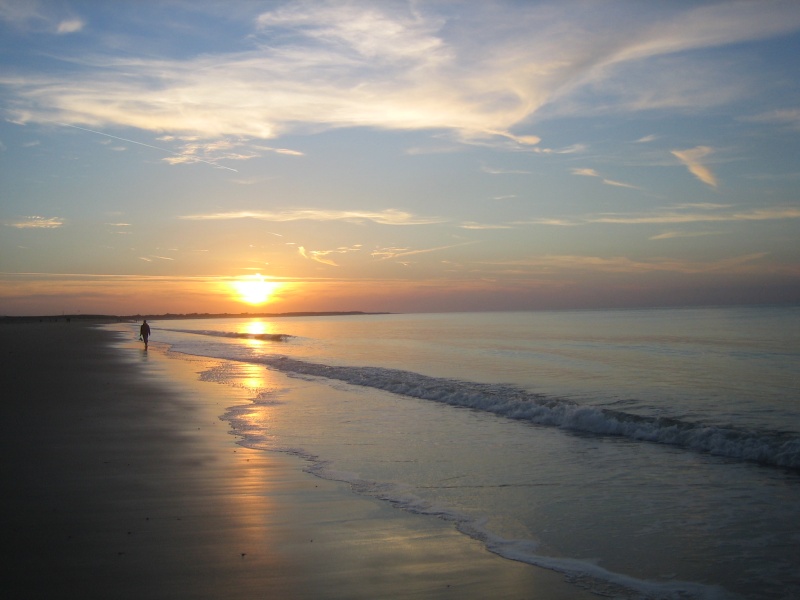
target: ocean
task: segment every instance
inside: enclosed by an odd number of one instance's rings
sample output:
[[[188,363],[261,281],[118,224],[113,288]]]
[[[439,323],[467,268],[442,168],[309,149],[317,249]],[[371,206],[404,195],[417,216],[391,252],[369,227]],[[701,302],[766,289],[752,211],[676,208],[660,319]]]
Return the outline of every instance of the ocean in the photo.
[[[167,345],[174,359],[189,355],[219,359],[199,374],[200,379],[247,390],[251,401],[231,405],[221,416],[241,445],[269,452],[288,452],[305,458],[309,473],[350,483],[354,493],[376,497],[407,511],[440,516],[499,556],[561,572],[572,584],[612,598],[721,598],[800,599],[800,307],[704,308],[379,315],[169,320],[151,322],[153,343]]]

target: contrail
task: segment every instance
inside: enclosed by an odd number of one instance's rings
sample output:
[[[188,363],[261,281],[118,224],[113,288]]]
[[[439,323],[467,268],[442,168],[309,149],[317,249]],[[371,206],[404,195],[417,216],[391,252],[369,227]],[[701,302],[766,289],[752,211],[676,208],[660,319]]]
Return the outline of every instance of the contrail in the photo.
[[[130,143],[136,144],[154,149],[197,162],[201,162],[219,168],[229,170],[234,172],[238,172],[237,170],[211,161],[201,159],[193,156],[189,156],[182,154],[163,148],[117,136],[94,130],[65,123],[57,123],[60,125],[77,129]]]

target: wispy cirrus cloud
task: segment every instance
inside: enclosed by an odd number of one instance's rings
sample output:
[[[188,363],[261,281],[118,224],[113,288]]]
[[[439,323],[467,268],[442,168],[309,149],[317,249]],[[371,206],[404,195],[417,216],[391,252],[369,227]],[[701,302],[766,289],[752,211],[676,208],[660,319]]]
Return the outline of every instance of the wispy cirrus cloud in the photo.
[[[60,7],[45,5],[37,0],[28,0],[24,3],[13,0],[0,0],[0,20],[22,29],[39,32],[61,35],[80,32],[85,26],[85,21],[77,16],[62,11]]]
[[[249,150],[244,150],[242,143],[233,141],[229,139],[221,139],[210,141],[191,139],[182,141],[174,136],[163,136],[158,141],[172,141],[178,139],[181,148],[162,160],[170,164],[181,164],[197,162],[208,162],[217,165],[211,161],[228,160],[235,160],[239,161],[250,160],[261,155]]]
[[[672,208],[676,210],[694,210],[694,209],[707,211],[727,209],[732,208],[733,205],[714,202],[691,202],[687,203],[683,203],[675,205]]]
[[[79,32],[86,26],[83,20],[78,18],[71,18],[59,22],[56,28],[56,32],[59,34],[67,34]]]
[[[39,216],[29,216],[21,220],[6,222],[4,225],[18,229],[54,229],[62,227],[64,224],[64,220],[57,217],[53,217],[47,218]]]
[[[727,210],[723,211],[706,210],[700,211],[687,211],[671,210],[660,212],[637,214],[610,214],[590,215],[572,218],[545,218],[513,222],[517,225],[531,225],[576,226],[590,224],[613,224],[628,225],[651,224],[681,224],[711,222],[739,222],[796,219],[800,218],[800,208],[790,207],[769,207],[761,209],[742,210],[734,211]],[[711,207],[724,205],[711,205]]]
[[[192,149],[179,152],[134,140],[98,131],[85,127],[64,123],[57,123],[62,126],[68,127],[108,138],[113,139],[146,147],[170,154],[171,156],[162,159],[171,164],[182,164],[188,162],[198,162],[208,164],[215,167],[236,172],[236,169],[221,165],[211,160],[197,157]],[[165,140],[172,140],[172,136],[158,139]],[[126,148],[113,148],[116,150],[123,150]],[[220,144],[226,142],[217,142]]]
[[[631,189],[640,189],[638,186],[605,178],[595,170],[590,168],[572,168],[572,174],[580,176],[592,177],[599,178],[604,184],[619,187]]]
[[[689,171],[702,182],[714,188],[718,188],[718,183],[716,178],[712,171],[706,165],[704,159],[715,151],[707,146],[698,146],[694,148],[683,150],[674,150],[670,152],[687,167]]]
[[[338,267],[339,265],[331,259],[327,258],[329,251],[308,251],[301,245],[298,249],[299,254],[303,257],[307,259],[315,261],[326,265]]]
[[[267,146],[261,145],[257,145],[253,144],[251,147],[256,150],[259,150],[283,155],[290,156],[303,156],[306,154],[300,151],[287,148],[278,148]]]
[[[590,90],[604,93],[603,111],[647,110],[664,106],[702,107],[728,100],[745,90],[732,85],[721,91],[726,65],[680,70],[681,87],[672,77],[678,53],[778,35],[800,27],[800,10],[794,3],[719,3],[687,9],[683,4],[654,11],[631,11],[623,18],[610,21],[602,8],[575,2],[515,4],[513,22],[505,11],[478,4],[457,13],[447,5],[407,5],[400,3],[291,2],[256,14],[250,13],[235,51],[156,59],[107,46],[95,53],[61,58],[75,66],[66,75],[31,71],[22,66],[0,79],[13,100],[6,115],[15,122],[61,122],[89,127],[133,127],[160,133],[168,131],[208,138],[236,137],[269,139],[290,132],[357,126],[409,130],[427,129],[451,132],[462,141],[496,138],[545,153],[536,135],[514,131],[546,106],[558,113],[579,114],[589,106],[583,97]],[[41,11],[8,1],[0,3],[0,18],[20,23],[42,21]],[[85,29],[80,18],[65,15],[46,21],[57,31],[72,33]],[[658,73],[644,85],[631,85],[629,69]],[[648,62],[666,56],[674,59],[670,65]]]
[[[325,209],[289,209],[281,211],[237,211],[179,216],[180,219],[201,221],[251,219],[276,222],[283,222],[303,220],[322,221],[343,221],[355,223],[363,223],[369,221],[386,225],[424,225],[444,222],[444,219],[432,217],[419,217],[407,212],[394,209],[388,209],[380,211],[337,210]]]
[[[133,224],[122,222],[116,222],[114,223],[106,223],[105,225],[110,228],[115,234],[122,235],[128,235],[132,233],[131,228]]]
[[[486,261],[481,264],[486,264],[527,270],[533,274],[561,273],[570,271],[603,273],[636,274],[655,272],[668,272],[688,274],[697,274],[717,272],[753,272],[763,268],[763,264],[759,263],[769,253],[755,253],[710,261],[696,261],[671,258],[656,258],[648,260],[637,260],[622,256],[605,257],[576,255],[553,255],[529,257],[524,259],[504,261]],[[796,267],[788,267],[789,271],[796,274],[800,270]]]
[[[702,237],[714,235],[717,235],[721,232],[714,232],[708,231],[698,232],[676,231],[669,231],[649,237],[648,239],[653,241],[658,240],[682,238]]]
[[[505,175],[509,174],[514,175],[527,175],[531,174],[531,170],[513,169],[506,169],[495,167],[491,167],[484,164],[481,168],[482,172],[494,175]]]
[[[463,229],[474,230],[487,230],[510,229],[514,227],[512,225],[504,224],[491,224],[468,221],[467,222],[463,222],[458,226]]]
[[[153,262],[158,260],[163,261],[174,261],[174,258],[156,255],[150,255],[146,256],[140,256],[139,259],[145,262]]]
[[[636,215],[628,216],[620,215],[598,216],[586,222],[617,224],[644,224],[677,223],[757,221],[788,219],[795,219],[800,218],[800,208],[787,207],[785,208],[769,208],[723,213],[667,213],[648,215]]]
[[[420,249],[401,248],[395,247],[383,248],[372,251],[371,256],[379,260],[383,260],[394,259],[409,256],[423,254],[445,250],[480,243],[480,241],[469,241],[454,244]]]
[[[299,246],[298,249],[299,254],[304,258],[327,265],[336,267],[340,266],[330,256],[339,254],[341,255],[359,251],[363,248],[361,244],[357,244],[349,247],[341,247],[330,250],[308,250],[303,246]]]
[[[789,108],[785,109],[777,109],[746,117],[741,117],[739,120],[747,122],[768,123],[783,126],[787,126],[793,130],[800,130],[800,108]]]
[[[533,152],[537,154],[548,155],[566,155],[584,153],[587,149],[587,144],[578,143],[562,148],[549,148],[537,147],[533,149]]]

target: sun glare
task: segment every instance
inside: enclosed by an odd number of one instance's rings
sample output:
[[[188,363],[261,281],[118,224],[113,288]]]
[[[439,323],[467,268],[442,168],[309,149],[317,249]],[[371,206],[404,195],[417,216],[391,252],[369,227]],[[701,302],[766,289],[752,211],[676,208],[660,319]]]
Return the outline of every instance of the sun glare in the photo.
[[[267,281],[261,274],[243,277],[231,283],[239,301],[253,305],[261,305],[269,302],[271,297],[280,286],[279,283]]]

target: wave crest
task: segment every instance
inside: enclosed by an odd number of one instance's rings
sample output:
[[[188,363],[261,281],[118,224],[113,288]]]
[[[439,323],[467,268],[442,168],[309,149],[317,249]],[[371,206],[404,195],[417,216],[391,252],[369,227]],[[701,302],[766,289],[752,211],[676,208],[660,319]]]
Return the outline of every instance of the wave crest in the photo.
[[[235,332],[231,332],[211,330],[191,330],[179,329],[159,328],[160,330],[167,331],[215,337],[219,337],[239,339],[249,339],[265,341],[274,341],[285,342],[294,336],[287,334],[282,334]]]
[[[488,384],[433,377],[406,371],[376,367],[343,367],[312,363],[284,357],[261,359],[262,363],[287,374],[329,378],[356,385],[374,388],[398,394],[487,412],[540,425],[593,434],[625,437],[629,439],[677,446],[685,449],[773,466],[800,469],[800,435],[775,431],[752,430],[695,423],[672,418],[643,416],[604,408],[581,405],[571,400],[549,397],[502,384]]]

